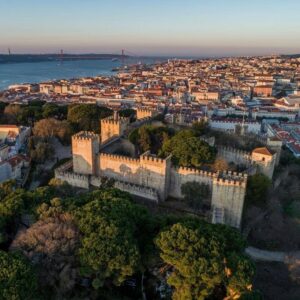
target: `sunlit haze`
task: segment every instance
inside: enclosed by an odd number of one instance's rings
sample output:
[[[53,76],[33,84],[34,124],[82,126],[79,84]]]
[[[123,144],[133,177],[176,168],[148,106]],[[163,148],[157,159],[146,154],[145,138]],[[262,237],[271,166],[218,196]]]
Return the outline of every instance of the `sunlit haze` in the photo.
[[[7,49],[11,48],[12,53],[56,53],[62,49],[66,52],[73,53],[118,53],[122,48],[138,55],[163,55],[196,56],[248,55],[279,53],[296,53],[300,51],[300,20],[299,16],[300,6],[300,0],[288,0],[284,1],[270,0],[254,0],[250,1],[232,0],[190,0],[186,1],[172,0],[153,0],[149,1],[133,0],[112,0],[108,1],[94,0],[55,0],[49,1],[27,0],[0,0],[0,53],[7,53]]]

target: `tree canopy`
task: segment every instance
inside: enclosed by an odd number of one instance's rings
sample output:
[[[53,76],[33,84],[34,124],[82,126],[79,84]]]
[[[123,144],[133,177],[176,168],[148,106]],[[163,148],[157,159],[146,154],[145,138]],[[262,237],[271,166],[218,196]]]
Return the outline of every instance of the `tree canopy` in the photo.
[[[237,232],[224,226],[214,225],[196,220],[191,220],[184,222],[178,223],[161,232],[156,239],[156,244],[160,251],[160,255],[163,261],[170,266],[171,273],[167,280],[169,284],[175,288],[173,295],[173,299],[184,299],[191,300],[195,299],[204,300],[218,290],[227,289],[227,295],[239,295],[249,291],[254,273],[254,268],[249,259],[242,254],[245,243]]]
[[[164,142],[171,137],[174,133],[172,129],[162,126],[145,125],[133,130],[129,135],[129,139],[132,143],[136,145],[140,152],[144,152],[150,150],[152,154],[153,153],[157,154],[160,150]]]
[[[112,114],[112,112],[109,108],[105,107],[100,107],[96,105],[92,104],[75,104],[77,105],[72,105],[68,107],[68,112],[67,119],[74,127],[75,131],[79,131],[81,130],[99,132],[100,126],[100,119],[104,118]]]
[[[247,185],[246,198],[246,200],[248,204],[263,205],[266,203],[267,198],[268,190],[271,184],[271,180],[266,176],[262,174],[256,174],[254,175],[249,177]]]
[[[78,221],[78,226],[83,235],[79,252],[79,257],[83,270],[90,276],[94,278],[93,284],[96,288],[103,286],[106,280],[110,280],[116,285],[120,285],[127,277],[132,275],[138,270],[140,262],[140,256],[138,242],[135,236],[137,229],[137,213],[136,206],[127,200],[111,195],[100,193],[93,193],[94,200],[90,201],[79,209],[75,214]]]
[[[118,299],[116,295],[124,295],[124,289],[129,279],[139,284],[143,271],[149,274],[163,263],[168,271],[155,279],[161,282],[167,280],[169,285],[174,288],[173,299],[205,299],[210,296],[221,300],[226,296],[233,298],[241,295],[249,300],[254,269],[248,258],[243,254],[246,243],[238,232],[225,226],[209,224],[201,220],[188,217],[165,215],[154,216],[145,208],[134,203],[129,194],[114,188],[104,188],[86,193],[72,189],[68,185],[57,180],[52,180],[50,186],[41,187],[31,191],[15,190],[12,182],[3,185],[3,192],[0,196],[0,232],[6,239],[0,243],[2,249],[7,249],[4,258],[11,264],[22,265],[18,270],[18,274],[11,274],[3,262],[5,272],[1,273],[2,269],[0,254],[0,300],[2,290],[7,291],[14,285],[13,297],[3,299],[28,299],[26,294],[14,295],[24,292],[17,288],[22,280],[30,280],[39,286],[39,294],[43,299],[47,299],[47,293],[59,298],[77,297],[82,298],[91,296],[106,299],[113,292],[113,299]],[[29,216],[28,229],[18,232],[19,226],[23,221],[24,213]],[[140,298],[140,285],[133,288]],[[25,258],[14,253],[17,249]],[[27,276],[28,269],[33,277]],[[154,291],[154,284],[150,286]],[[7,277],[12,278],[6,282]],[[5,280],[1,281],[4,275]],[[33,295],[30,299],[35,299]]]
[[[173,164],[188,167],[199,167],[205,164],[214,162],[216,155],[216,150],[205,142],[199,139],[192,130],[181,130],[173,137],[167,140],[163,143],[160,155],[166,156],[172,153]]]
[[[8,253],[0,250],[0,299],[11,300],[32,300],[37,299],[37,292],[38,288],[36,276],[34,270],[30,265],[23,257],[18,254],[14,253]]]

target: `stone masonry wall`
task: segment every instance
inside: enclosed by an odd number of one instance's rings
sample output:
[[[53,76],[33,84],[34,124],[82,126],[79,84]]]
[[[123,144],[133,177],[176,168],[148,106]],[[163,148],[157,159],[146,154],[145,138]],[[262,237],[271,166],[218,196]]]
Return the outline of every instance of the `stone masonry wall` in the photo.
[[[240,228],[243,209],[244,201],[246,190],[247,175],[245,175],[244,179],[238,178],[234,180],[226,178],[216,177],[213,179],[212,200],[211,205],[213,211],[215,208],[224,209],[225,213],[225,224],[238,228]]]
[[[246,151],[238,150],[234,148],[228,147],[218,147],[218,150],[217,157],[225,160],[229,163],[232,162],[238,165],[243,165],[247,166],[247,167],[251,165],[251,153]]]
[[[171,176],[170,181],[169,196],[176,198],[182,198],[181,187],[184,184],[188,182],[194,182],[207,184],[212,190],[212,184],[214,175],[215,176],[217,176],[217,173],[201,171],[193,168],[187,168],[182,167],[178,168],[171,168]]]
[[[137,159],[123,156],[103,153],[99,153],[99,176],[103,176],[115,179],[116,180],[129,183],[156,189],[158,192],[160,199],[163,200],[166,198],[169,184],[169,180],[170,158],[164,159],[160,159],[149,155],[149,153],[145,153]]]

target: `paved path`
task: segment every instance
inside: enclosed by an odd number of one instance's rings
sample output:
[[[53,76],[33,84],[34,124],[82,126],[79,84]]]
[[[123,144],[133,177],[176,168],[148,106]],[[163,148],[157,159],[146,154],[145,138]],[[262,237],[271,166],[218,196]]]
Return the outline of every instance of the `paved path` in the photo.
[[[265,261],[274,262],[281,262],[286,263],[288,264],[298,262],[300,265],[300,251],[293,251],[289,252],[275,251],[262,250],[257,248],[251,247],[247,247],[245,251],[249,256],[255,260]]]

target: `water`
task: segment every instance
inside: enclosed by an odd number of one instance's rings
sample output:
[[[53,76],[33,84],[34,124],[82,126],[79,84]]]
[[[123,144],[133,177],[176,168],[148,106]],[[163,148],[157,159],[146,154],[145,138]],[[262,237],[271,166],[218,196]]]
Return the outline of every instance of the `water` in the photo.
[[[10,85],[24,83],[37,83],[57,79],[69,79],[89,76],[106,75],[111,75],[116,73],[111,70],[121,65],[120,61],[114,62],[110,60],[79,60],[77,61],[65,61],[61,63],[57,61],[51,62],[20,63],[6,64],[0,64],[0,90],[6,89]],[[144,63],[156,63],[154,62],[165,60],[165,58],[131,58],[126,60],[126,64],[132,64],[140,62]]]

